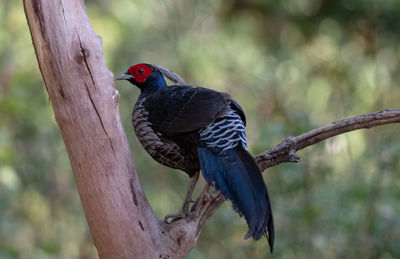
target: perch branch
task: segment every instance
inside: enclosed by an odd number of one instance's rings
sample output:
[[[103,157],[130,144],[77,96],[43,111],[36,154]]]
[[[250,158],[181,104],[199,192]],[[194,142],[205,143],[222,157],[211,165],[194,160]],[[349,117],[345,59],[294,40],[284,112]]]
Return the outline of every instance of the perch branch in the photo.
[[[262,171],[270,167],[286,162],[299,162],[300,158],[296,154],[297,151],[317,143],[334,136],[359,129],[365,129],[387,124],[400,123],[400,109],[386,109],[386,110],[353,117],[337,121],[313,130],[295,137],[289,137],[276,146],[256,156],[255,160]],[[204,189],[192,207],[189,217],[185,220],[187,225],[197,226],[196,239],[197,239],[206,220],[211,217],[214,212],[222,205],[225,199],[221,193],[206,185]],[[172,223],[172,228],[181,224],[179,221]]]

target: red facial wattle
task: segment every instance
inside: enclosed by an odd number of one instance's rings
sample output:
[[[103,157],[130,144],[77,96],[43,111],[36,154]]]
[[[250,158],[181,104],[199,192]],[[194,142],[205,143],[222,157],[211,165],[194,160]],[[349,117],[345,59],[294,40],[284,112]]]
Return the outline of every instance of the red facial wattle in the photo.
[[[133,66],[128,69],[128,73],[134,77],[136,82],[140,83],[144,83],[147,79],[149,75],[153,70],[154,69],[144,64],[138,64],[134,66]]]

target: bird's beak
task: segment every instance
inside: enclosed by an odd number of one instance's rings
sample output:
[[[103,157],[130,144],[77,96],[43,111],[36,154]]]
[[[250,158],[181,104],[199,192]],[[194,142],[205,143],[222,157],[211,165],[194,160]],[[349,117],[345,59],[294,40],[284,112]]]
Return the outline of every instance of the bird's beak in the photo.
[[[118,80],[125,80],[134,79],[134,76],[133,76],[126,72],[124,72],[117,77],[115,78]]]

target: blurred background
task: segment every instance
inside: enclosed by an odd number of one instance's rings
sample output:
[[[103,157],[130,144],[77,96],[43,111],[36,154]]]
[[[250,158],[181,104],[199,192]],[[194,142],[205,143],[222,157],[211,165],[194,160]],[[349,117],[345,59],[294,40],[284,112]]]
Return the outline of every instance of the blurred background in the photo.
[[[169,68],[179,74],[189,83],[228,92],[243,106],[248,118],[247,129],[250,153],[257,154],[277,144],[289,135],[297,135],[339,119],[384,109],[400,107],[400,2],[395,0],[201,0],[113,0],[86,0],[87,10],[95,31],[102,36],[106,63],[115,74],[123,72],[131,65],[141,62],[155,63]],[[242,240],[248,227],[226,202],[208,222],[190,258],[400,258],[400,164],[399,125],[389,125],[367,130],[362,130],[339,136],[299,152],[303,160],[298,164],[285,164],[270,169],[264,175],[272,200],[276,229],[276,247],[272,257],[268,252],[267,241]],[[56,124],[35,56],[21,1],[1,0],[0,16],[0,259],[24,258],[98,258],[89,233],[65,149]],[[162,166],[153,161],[139,145],[131,126],[131,111],[139,91],[125,82],[117,82],[115,87],[121,91],[120,112],[133,152],[141,182],[153,208],[160,217],[178,211],[189,181],[185,174]]]

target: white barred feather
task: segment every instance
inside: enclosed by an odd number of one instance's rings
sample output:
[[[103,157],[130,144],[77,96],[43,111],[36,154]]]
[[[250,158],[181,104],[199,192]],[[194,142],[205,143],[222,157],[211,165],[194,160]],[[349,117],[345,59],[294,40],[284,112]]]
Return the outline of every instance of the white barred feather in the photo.
[[[209,125],[204,129],[200,131],[200,136],[201,140],[205,142],[208,147],[213,148],[217,148],[221,150],[220,152],[231,149],[235,147],[240,144],[243,148],[247,150],[247,140],[245,131],[245,127],[244,123],[239,115],[234,110],[230,109],[224,114],[222,119],[216,122]]]

